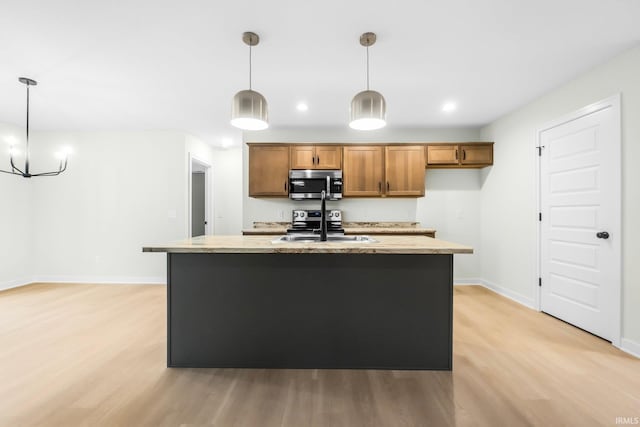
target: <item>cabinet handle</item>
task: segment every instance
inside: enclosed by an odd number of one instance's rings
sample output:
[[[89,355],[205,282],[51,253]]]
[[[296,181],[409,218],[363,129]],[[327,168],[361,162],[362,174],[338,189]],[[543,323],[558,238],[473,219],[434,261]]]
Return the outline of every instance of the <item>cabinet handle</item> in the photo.
[[[382,184],[383,183],[379,182],[379,191],[381,194],[382,190]]]
[[[455,152],[455,160],[458,160],[458,149],[456,149]]]
[[[387,192],[391,191],[390,190],[390,185],[388,180],[387,182]]]
[[[319,156],[317,156],[316,159],[317,160],[316,165],[319,165],[320,159],[319,161]]]
[[[285,181],[284,184],[284,191],[287,192],[287,181]]]
[[[315,166],[316,162],[316,156],[313,156],[312,161],[312,162]]]
[[[463,149],[463,160],[466,160],[466,150]]]

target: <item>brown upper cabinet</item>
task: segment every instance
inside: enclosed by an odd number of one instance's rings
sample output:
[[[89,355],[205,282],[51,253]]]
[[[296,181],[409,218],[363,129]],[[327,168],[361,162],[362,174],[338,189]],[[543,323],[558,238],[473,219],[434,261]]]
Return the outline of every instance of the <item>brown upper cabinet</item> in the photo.
[[[343,193],[345,197],[364,197],[397,196],[414,197],[423,196],[425,187],[424,148],[420,145],[413,146],[405,145],[381,146],[344,146],[343,183]]]
[[[419,197],[425,195],[425,168],[457,168],[481,168],[493,164],[493,143],[433,143],[409,145],[403,144],[348,145],[324,144],[271,144],[249,143],[249,197],[288,197],[288,173],[290,169],[343,169],[343,197]]]
[[[394,145],[385,147],[385,162],[386,196],[424,196],[425,192],[425,170],[424,166],[425,162],[423,146]]]
[[[342,165],[342,146],[334,145],[290,145],[290,169],[341,169]]]
[[[470,144],[462,145],[461,143],[460,148],[461,154],[460,163],[463,165],[482,165],[484,166],[493,164],[493,144]]]
[[[384,146],[345,146],[344,151],[343,174],[343,195],[346,197],[352,196],[359,197],[375,197],[383,195],[384,167]]]
[[[431,168],[478,168],[493,165],[493,143],[472,143],[470,144],[428,144],[426,147],[426,167]]]
[[[426,153],[427,161],[427,165],[455,165],[459,164],[458,153],[458,145],[429,145],[426,147],[427,155]]]
[[[254,144],[249,146],[249,196],[253,197],[260,196],[288,196],[289,146],[283,145]]]

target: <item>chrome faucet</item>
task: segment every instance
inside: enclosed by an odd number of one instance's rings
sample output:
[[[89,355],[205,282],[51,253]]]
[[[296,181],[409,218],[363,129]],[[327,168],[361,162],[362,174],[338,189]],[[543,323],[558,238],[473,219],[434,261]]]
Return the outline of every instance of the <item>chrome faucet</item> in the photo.
[[[320,241],[327,241],[327,229],[326,206],[326,191],[322,189],[321,194],[321,208]]]

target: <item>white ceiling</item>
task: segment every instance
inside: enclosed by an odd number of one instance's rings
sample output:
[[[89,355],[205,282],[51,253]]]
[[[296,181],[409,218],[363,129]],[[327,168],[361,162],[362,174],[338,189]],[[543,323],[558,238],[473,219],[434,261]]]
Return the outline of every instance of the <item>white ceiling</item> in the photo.
[[[371,86],[387,97],[389,126],[417,128],[484,125],[593,66],[640,42],[640,0],[466,0],[326,1],[282,0],[268,1],[156,0],[102,1],[72,0],[3,0],[0,9],[0,122],[24,124],[24,86],[17,82],[18,75],[36,79],[40,83],[32,92],[32,126],[40,130],[127,130],[168,129],[188,131],[218,146],[224,137],[238,138],[239,133],[229,125],[231,100],[235,92],[248,86],[248,48],[240,41],[243,30],[257,31],[262,40],[254,50],[254,87],[268,99],[271,127],[347,126],[350,99],[365,86],[365,50],[358,42],[361,32],[376,31],[379,40],[371,49]],[[449,100],[457,102],[458,110],[448,114],[441,112],[442,103]],[[302,114],[294,108],[299,101],[307,101],[310,110]]]

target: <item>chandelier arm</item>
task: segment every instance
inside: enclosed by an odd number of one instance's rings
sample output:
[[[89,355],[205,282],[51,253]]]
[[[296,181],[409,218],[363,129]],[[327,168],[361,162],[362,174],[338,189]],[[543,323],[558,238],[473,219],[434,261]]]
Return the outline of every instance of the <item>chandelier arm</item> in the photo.
[[[31,174],[31,177],[51,176],[56,176],[60,174],[62,172],[60,171],[56,172],[47,172],[35,174]]]
[[[22,175],[22,173],[17,173],[14,171],[9,171],[1,170],[0,168],[0,172],[8,174],[18,175]]]
[[[36,174],[32,174],[33,177],[40,176],[56,176],[62,173],[66,170],[68,162],[66,158],[63,165],[61,161],[60,165],[59,170],[54,172],[47,172]]]
[[[62,162],[60,162],[60,165],[58,173],[60,173],[64,172],[67,168],[67,161],[68,161],[65,157],[64,166],[62,166]]]
[[[13,171],[18,171],[20,175],[24,175],[24,172],[17,167],[16,167],[14,163],[13,157],[11,154],[10,159],[10,163]]]

